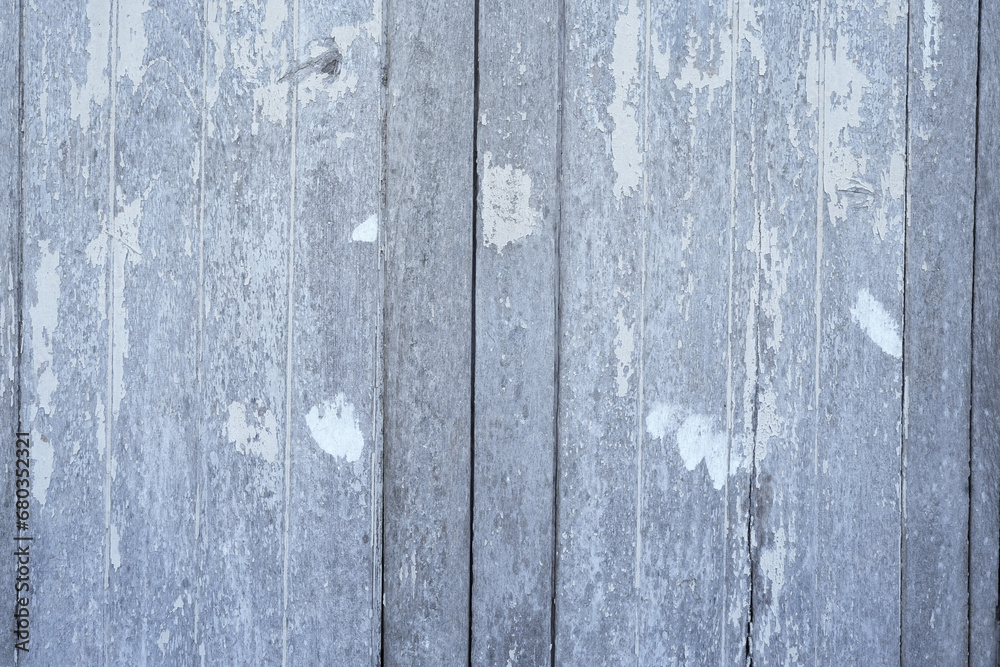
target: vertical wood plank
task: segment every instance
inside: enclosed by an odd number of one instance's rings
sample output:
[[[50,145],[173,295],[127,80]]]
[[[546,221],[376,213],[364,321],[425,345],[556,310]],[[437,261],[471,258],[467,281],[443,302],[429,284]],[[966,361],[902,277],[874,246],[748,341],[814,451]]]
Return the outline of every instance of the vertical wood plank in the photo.
[[[382,102],[383,29],[381,0],[334,3],[300,0],[296,76],[298,112],[296,123],[294,274],[289,545],[288,658],[289,664],[321,664],[335,659],[344,664],[377,664],[380,656],[381,592],[381,436],[378,325],[381,314],[381,284],[379,269]]]
[[[105,650],[111,664],[141,664],[155,660],[180,663],[191,656],[196,578],[195,519],[198,474],[197,367],[198,270],[202,77],[201,8],[175,0],[114,4],[111,97],[114,115],[112,149],[114,193],[112,215],[106,231],[110,293],[111,385],[108,425],[111,459],[108,487],[110,551],[108,625]]]
[[[556,228],[559,213],[558,180],[559,3],[554,0],[532,0],[519,3],[482,2],[479,11],[478,205],[476,248],[475,450],[472,597],[472,664],[548,664],[551,644],[555,429]]]
[[[639,337],[642,365],[639,478],[637,572],[638,600],[637,657],[639,664],[683,664],[744,665],[749,607],[749,555],[747,551],[747,509],[753,376],[747,376],[746,352],[750,322],[748,244],[751,216],[738,215],[742,184],[735,181],[743,163],[738,157],[738,126],[746,121],[745,92],[737,84],[750,68],[757,77],[736,3],[701,2],[672,6],[652,3],[641,60],[649,97],[638,111],[648,124],[643,144],[644,213],[648,253],[644,265],[644,336]]]
[[[902,2],[873,8],[839,0],[824,0],[820,10],[819,110],[820,186],[817,215],[816,340],[816,376],[812,387],[818,410],[814,444],[815,512],[812,541],[816,556],[814,605],[815,637],[812,653],[818,663],[889,665],[900,663],[900,468],[902,377],[903,224],[905,171],[906,13]]]
[[[472,4],[447,2],[421,6],[390,3],[387,11],[388,75],[386,131],[386,227],[384,477],[384,578],[383,643],[385,664],[458,664],[467,662],[469,649],[471,357],[473,206],[473,57],[475,18]]]
[[[975,171],[975,124],[978,21],[978,1],[943,3],[931,0],[911,5],[909,42],[907,215],[905,291],[903,476],[904,500],[902,559],[902,659],[904,664],[965,664],[968,653],[969,607],[969,493],[971,345]]]
[[[33,434],[31,537],[32,542],[32,651],[20,660],[21,665],[46,664],[53,654],[66,664],[103,664],[111,607],[108,586],[114,545],[109,541],[111,451],[108,427],[112,414],[110,365],[113,304],[108,257],[113,231],[114,185],[111,154],[113,137],[111,44],[114,37],[113,2],[106,0],[68,5],[57,2],[24,3],[23,53],[28,56],[23,64],[24,125],[23,178],[23,293],[22,422]]]
[[[995,0],[984,0],[980,5],[976,206],[975,215],[972,376],[972,425],[970,497],[971,501],[969,575],[970,667],[994,667],[1000,659],[1000,604],[998,600],[1000,543],[1000,397],[997,390],[1000,385],[1000,289],[1000,4]]]
[[[294,91],[285,77],[294,65],[293,4],[284,0],[263,0],[238,3],[210,0],[204,4],[206,58],[203,158],[204,190],[202,201],[199,264],[201,268],[200,367],[200,481],[196,495],[196,534],[199,545],[199,580],[195,603],[195,652],[209,664],[220,662],[279,664],[283,661],[287,582],[286,555],[288,496],[288,438],[290,250],[293,221],[291,176],[295,146],[293,106]]]
[[[566,38],[563,92],[562,213],[559,248],[561,285],[559,428],[555,659],[558,664],[618,662],[637,650],[637,517],[642,333],[643,323],[642,280],[644,268],[645,183],[643,177],[645,75],[642,58],[647,13],[637,0],[605,3],[566,1]]]

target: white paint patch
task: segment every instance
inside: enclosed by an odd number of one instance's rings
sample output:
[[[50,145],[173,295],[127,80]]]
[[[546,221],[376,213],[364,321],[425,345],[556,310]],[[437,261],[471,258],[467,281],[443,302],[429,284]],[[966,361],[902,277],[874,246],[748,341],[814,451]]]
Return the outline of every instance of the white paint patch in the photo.
[[[627,325],[623,310],[620,307],[615,320],[617,332],[614,342],[614,352],[617,362],[616,383],[618,397],[625,397],[628,392],[630,379],[633,375],[632,358],[635,351],[635,323]]]
[[[932,92],[937,85],[933,75],[942,62],[938,59],[939,45],[941,39],[940,6],[937,0],[924,0],[923,7],[923,40],[921,52],[922,56],[922,83],[925,91]]]
[[[665,403],[655,403],[646,417],[646,430],[649,435],[662,440],[666,438],[668,434],[675,432],[682,423],[682,416],[680,410],[675,406]]]
[[[31,342],[34,377],[37,378],[37,407],[32,405],[31,418],[33,422],[36,409],[40,408],[50,415],[54,412],[50,402],[58,386],[58,379],[53,367],[53,347],[54,333],[58,324],[58,304],[60,293],[59,257],[58,251],[49,252],[49,240],[39,241],[40,262],[35,275],[36,301],[29,311],[31,322]]]
[[[276,418],[270,410],[265,409],[255,401],[255,407],[248,412],[247,406],[239,402],[230,403],[228,410],[228,419],[223,428],[223,433],[236,447],[239,452],[245,455],[250,454],[260,457],[269,463],[274,463],[277,459],[279,451]]]
[[[857,62],[847,51],[847,40],[842,39],[837,42],[836,52],[827,51],[823,57],[827,58],[825,87],[827,99],[820,102],[826,105],[824,126],[826,135],[821,139],[825,142],[824,173],[824,187],[828,200],[829,216],[834,223],[846,220],[849,203],[858,196],[873,203],[874,189],[863,180],[867,167],[867,157],[856,154],[851,147],[851,128],[858,128],[862,126],[861,112],[863,95],[871,86],[870,81],[858,67]]]
[[[132,82],[134,88],[138,88],[145,71],[145,54],[148,44],[144,29],[143,14],[149,10],[149,0],[140,0],[136,2],[129,2],[121,3],[118,10],[118,53],[119,61],[117,65],[117,70],[121,79],[128,77]]]
[[[169,641],[170,637],[170,633],[169,629],[164,629],[161,633],[156,643],[160,650],[163,657],[165,657],[165,649],[166,645]]]
[[[47,490],[49,486],[54,466],[54,448],[51,442],[39,438],[33,444],[31,451],[31,474],[32,480],[31,493],[43,506],[46,502]]]
[[[614,79],[614,91],[612,100],[607,109],[614,125],[612,132],[612,149],[613,165],[616,175],[613,192],[620,201],[623,196],[630,196],[639,188],[642,164],[637,116],[638,98],[640,94],[639,77],[639,38],[642,22],[636,0],[629,0],[625,13],[619,15],[615,28],[615,37],[612,49],[612,61],[609,65]]]
[[[119,569],[121,565],[120,542],[119,532],[116,525],[112,524],[110,526],[110,561],[115,570]]]
[[[364,440],[360,426],[355,414],[354,407],[345,397],[344,393],[338,393],[332,402],[328,402],[312,407],[306,416],[306,421],[313,439],[322,450],[333,456],[345,459],[349,462],[357,461],[363,452]]]
[[[897,359],[902,357],[902,342],[898,326],[893,318],[880,302],[873,297],[866,287],[858,292],[855,304],[851,309],[852,318],[862,329],[884,352]]]
[[[669,75],[671,54],[669,44],[665,43],[661,43],[658,33],[654,32],[652,34],[653,41],[652,48],[652,62],[658,76],[661,80],[666,79]]]
[[[178,595],[176,599],[173,604],[173,609],[174,611],[183,609],[184,603],[182,595]]]
[[[646,430],[649,435],[664,440],[675,432],[678,450],[686,469],[693,472],[703,460],[715,489],[721,489],[725,483],[727,472],[727,434],[723,431],[716,431],[711,417],[701,414],[692,414],[682,419],[682,410],[676,406],[660,402],[653,405],[646,418]]]
[[[74,81],[71,86],[71,118],[79,120],[82,129],[85,133],[90,127],[90,108],[92,103],[101,106],[106,101],[110,91],[109,80],[106,74],[109,63],[111,0],[88,0],[86,9],[89,27],[89,35],[86,49],[87,53],[86,79],[80,87]]]
[[[351,238],[352,242],[363,242],[372,243],[376,241],[378,236],[378,216],[373,214],[364,221],[356,226],[352,231]]]
[[[530,235],[541,222],[541,213],[530,206],[532,182],[530,175],[524,170],[508,164],[502,167],[491,165],[492,154],[486,151],[484,159],[483,194],[483,230],[484,246],[494,245],[501,255],[507,245]]]

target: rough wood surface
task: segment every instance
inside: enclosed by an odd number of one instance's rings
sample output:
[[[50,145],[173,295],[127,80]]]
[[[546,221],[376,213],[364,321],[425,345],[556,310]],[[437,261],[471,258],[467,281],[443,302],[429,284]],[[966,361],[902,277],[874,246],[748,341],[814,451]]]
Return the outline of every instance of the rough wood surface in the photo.
[[[902,547],[902,664],[966,664],[969,636],[969,523],[970,389],[975,169],[977,43],[979,2],[917,3],[910,7],[906,266],[905,287],[903,478],[904,500]]]
[[[471,3],[447,2],[422,6],[390,3],[387,18],[386,182],[385,335],[384,484],[383,643],[385,664],[459,664],[468,661],[470,560],[472,276],[473,216],[473,55],[475,19]]]
[[[472,664],[547,665],[551,651],[551,629],[554,511],[553,477],[555,436],[555,351],[557,257],[555,247],[559,211],[558,178],[559,3],[554,0],[528,0],[518,3],[482,2],[479,6],[478,198],[476,247],[474,506],[472,577]]]
[[[1000,601],[998,595],[1000,564],[1000,392],[1000,285],[1000,1],[984,0],[980,6],[978,140],[975,224],[972,366],[972,426],[970,495],[971,499],[969,571],[970,667],[995,667],[1000,659]]]

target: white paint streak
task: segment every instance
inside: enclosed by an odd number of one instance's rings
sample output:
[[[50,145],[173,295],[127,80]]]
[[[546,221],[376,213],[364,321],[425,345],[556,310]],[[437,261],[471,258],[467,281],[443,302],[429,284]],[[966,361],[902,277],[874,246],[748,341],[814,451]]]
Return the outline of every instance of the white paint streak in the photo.
[[[110,562],[116,571],[121,565],[120,542],[120,537],[118,529],[115,524],[110,524]]]
[[[491,165],[493,155],[486,151],[484,158],[484,174],[482,182],[483,226],[484,246],[494,245],[501,255],[506,246],[530,235],[541,222],[541,213],[530,206],[532,183],[530,175],[524,170],[508,164],[502,167]]]
[[[344,393],[338,393],[332,402],[328,402],[312,407],[306,416],[306,421],[313,439],[321,449],[331,455],[352,462],[359,460],[364,448],[364,441],[362,432],[352,404],[345,397]]]
[[[922,83],[925,91],[932,92],[937,85],[933,75],[942,62],[938,59],[939,45],[941,39],[940,6],[937,0],[924,0],[923,7],[923,36],[921,53],[922,57]]]
[[[614,195],[620,200],[624,196],[630,196],[639,188],[642,165],[642,157],[639,144],[639,128],[637,120],[637,99],[640,94],[639,75],[639,38],[641,23],[639,10],[635,0],[629,0],[625,13],[619,15],[615,28],[615,36],[612,52],[612,61],[609,65],[614,79],[614,91],[612,100],[607,109],[614,125],[612,132],[612,157],[616,177],[613,188]]]
[[[44,506],[54,466],[54,446],[47,440],[43,438],[35,441],[31,451],[31,463],[32,467],[31,474],[32,481],[31,494]]]
[[[124,2],[119,4],[118,31],[118,59],[117,69],[119,80],[127,76],[132,82],[134,88],[138,88],[145,72],[145,53],[148,46],[148,41],[145,34],[143,14],[149,10],[149,0],[140,0],[136,2]]]
[[[86,49],[88,55],[85,82],[80,86],[74,81],[71,86],[71,118],[79,120],[82,129],[85,133],[90,127],[90,111],[91,103],[101,107],[109,96],[109,81],[106,73],[109,63],[111,0],[89,0],[86,9],[89,26],[89,36]]]
[[[243,455],[252,454],[260,457],[271,464],[277,460],[279,450],[276,419],[273,413],[255,401],[254,407],[248,411],[247,406],[239,402],[232,402],[228,408],[228,419],[223,428],[223,433]]]
[[[858,292],[856,301],[850,312],[854,321],[858,323],[862,329],[884,352],[897,359],[902,357],[902,342],[898,326],[894,319],[879,301],[873,297],[866,287]]]
[[[615,320],[617,331],[614,343],[614,352],[617,362],[616,379],[617,397],[625,397],[628,392],[630,379],[633,374],[633,366],[632,357],[635,351],[635,323],[628,324],[624,315],[624,309],[620,307]]]
[[[363,242],[372,243],[377,240],[378,232],[378,218],[377,214],[373,214],[364,221],[356,226],[352,231],[351,238],[352,242]]]
[[[54,361],[53,350],[54,333],[58,324],[58,303],[60,294],[59,251],[49,251],[49,240],[39,241],[40,262],[35,277],[36,300],[34,305],[29,309],[31,324],[31,347],[34,376],[37,380],[37,404],[31,407],[31,420],[33,421],[37,409],[41,409],[50,416],[53,411],[51,400],[59,384],[53,365]]]

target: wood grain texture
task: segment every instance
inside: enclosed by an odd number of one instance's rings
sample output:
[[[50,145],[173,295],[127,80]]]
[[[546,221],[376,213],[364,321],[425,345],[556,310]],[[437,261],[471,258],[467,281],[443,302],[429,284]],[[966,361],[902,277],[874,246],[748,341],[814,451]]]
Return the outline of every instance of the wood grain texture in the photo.
[[[32,636],[37,642],[19,664],[49,664],[49,655],[66,664],[102,664],[106,659],[111,613],[109,584],[113,552],[109,529],[112,450],[109,428],[114,406],[111,377],[113,305],[110,245],[119,243],[113,222],[115,183],[112,167],[113,108],[111,95],[112,65],[110,58],[115,26],[111,1],[69,5],[57,2],[23,3],[22,53],[30,54],[23,64],[23,287],[22,424],[33,432],[32,489]]]
[[[380,277],[382,84],[384,48],[381,0],[334,3],[300,0],[298,24],[298,107],[296,123],[294,271],[290,495],[288,587],[288,663],[293,664],[322,664],[334,658],[345,665],[378,664],[380,651],[381,599],[381,380],[379,359]]]
[[[902,553],[902,659],[904,664],[966,665],[968,652],[970,389],[975,171],[975,137],[978,1],[943,3],[930,2],[911,5],[909,38],[907,216],[905,293],[903,477],[904,505]]]
[[[551,652],[555,428],[555,344],[557,272],[555,245],[559,212],[558,179],[559,3],[553,0],[531,0],[515,4],[486,1],[479,6],[478,206],[476,248],[475,450],[472,582],[472,664],[547,665]]]
[[[646,124],[642,148],[642,174],[646,251],[643,297],[645,320],[637,329],[637,354],[642,357],[639,503],[637,663],[744,665],[749,604],[749,559],[747,537],[747,508],[751,436],[746,355],[750,302],[749,241],[752,216],[739,215],[737,127],[744,114],[742,82],[747,41],[740,38],[742,23],[734,3],[699,2],[670,5],[650,3],[639,77],[649,91],[636,113]]]
[[[114,196],[106,260],[109,273],[110,384],[109,421],[111,464],[105,484],[110,502],[107,527],[111,538],[105,649],[110,664],[140,664],[156,660],[175,663],[190,659],[193,636],[196,577],[196,514],[198,471],[198,380],[198,330],[199,274],[198,270],[202,80],[201,9],[176,0],[154,0],[145,4],[114,3],[111,92],[114,116],[112,146]]]
[[[276,0],[231,4],[209,0],[204,9],[205,60],[202,162],[203,188],[198,259],[201,271],[200,318],[200,476],[196,499],[199,580],[195,596],[195,649],[209,663],[221,662],[279,664],[284,659],[287,582],[288,435],[290,256],[295,93],[285,76],[294,66],[293,4]]]
[[[998,573],[1000,566],[1000,418],[1000,301],[997,297],[1000,292],[1000,4],[995,0],[983,0],[980,7],[976,205],[975,220],[972,368],[972,424],[970,496],[969,615],[970,667],[995,667],[1000,659],[1000,602],[998,598]]]
[[[817,621],[813,657],[819,663],[886,665],[899,663],[900,535],[900,465],[902,381],[901,354],[903,283],[903,227],[905,167],[906,15],[903,6],[863,7],[837,0],[821,4],[820,27],[819,102],[820,177],[816,261],[817,370],[812,389],[818,403],[818,419],[814,437],[815,505],[813,544],[816,553],[814,615]]]
[[[385,335],[383,633],[385,664],[459,664],[468,661],[470,547],[472,282],[473,204],[473,53],[475,21],[471,3],[445,2],[425,6],[389,4],[387,17],[388,79],[386,115],[386,183]]]

